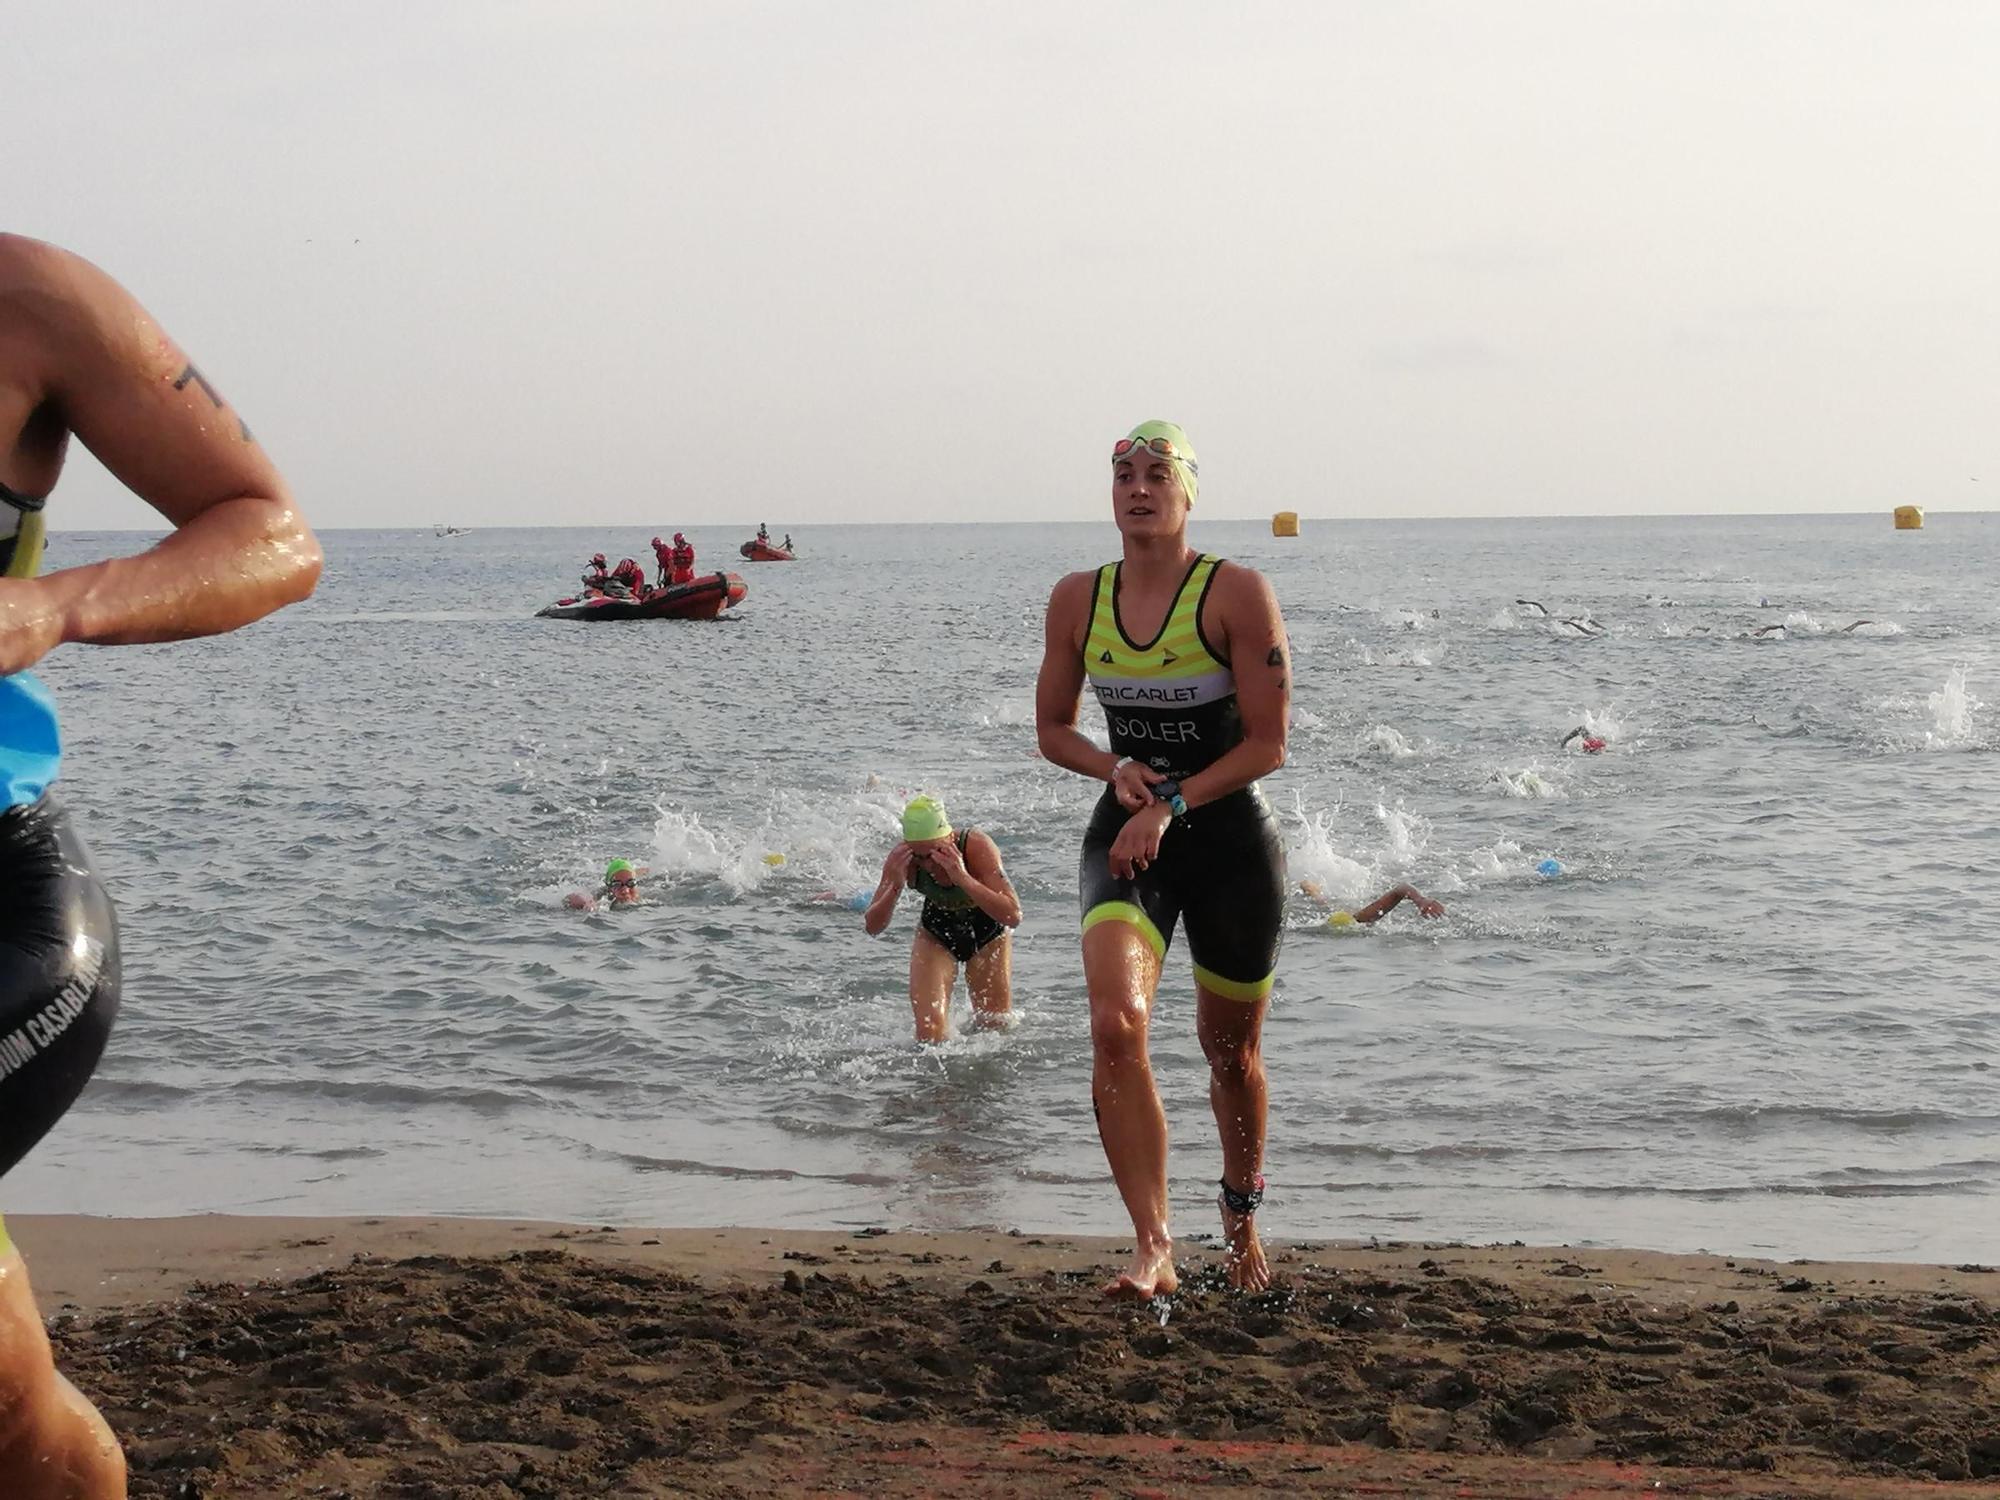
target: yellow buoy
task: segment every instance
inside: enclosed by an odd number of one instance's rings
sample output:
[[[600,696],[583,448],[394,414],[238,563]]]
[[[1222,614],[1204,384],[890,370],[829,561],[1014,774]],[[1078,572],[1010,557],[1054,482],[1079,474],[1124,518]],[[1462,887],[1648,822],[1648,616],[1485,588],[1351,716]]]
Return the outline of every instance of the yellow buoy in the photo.
[[[1924,514],[1921,507],[1914,505],[1903,505],[1894,508],[1894,529],[1903,530],[1922,529],[1924,522]]]
[[[1276,537],[1298,537],[1300,533],[1299,517],[1296,512],[1284,511],[1274,514],[1272,520],[1272,534]]]

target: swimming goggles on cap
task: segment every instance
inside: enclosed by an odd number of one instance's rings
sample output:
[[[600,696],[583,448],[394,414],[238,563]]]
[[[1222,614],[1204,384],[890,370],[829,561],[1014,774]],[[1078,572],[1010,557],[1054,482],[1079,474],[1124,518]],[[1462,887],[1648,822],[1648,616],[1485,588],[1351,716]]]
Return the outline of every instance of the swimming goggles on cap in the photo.
[[[1191,458],[1180,453],[1174,443],[1164,436],[1155,436],[1144,440],[1128,437],[1115,441],[1113,452],[1114,461],[1129,456],[1137,449],[1143,447],[1156,455],[1187,464],[1188,468],[1198,474],[1198,464]]]

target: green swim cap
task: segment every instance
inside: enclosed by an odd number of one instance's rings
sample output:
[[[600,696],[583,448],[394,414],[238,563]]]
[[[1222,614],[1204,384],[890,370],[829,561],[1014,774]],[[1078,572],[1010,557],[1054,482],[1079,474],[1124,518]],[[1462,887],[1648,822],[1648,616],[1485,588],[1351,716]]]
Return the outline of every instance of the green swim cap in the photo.
[[[606,883],[611,883],[615,876],[619,874],[633,871],[634,867],[630,861],[622,858],[614,858],[607,863],[604,879]]]
[[[1326,926],[1338,930],[1354,928],[1358,925],[1356,918],[1352,913],[1344,910],[1336,910],[1327,919]]]
[[[920,795],[909,802],[902,814],[902,833],[906,842],[920,842],[951,837],[953,832],[943,805],[936,799],[926,795]]]
[[[1198,461],[1188,435],[1177,423],[1150,419],[1139,424],[1114,447],[1114,463],[1126,457],[1133,448],[1142,447],[1169,459],[1191,507],[1195,503],[1198,486]]]

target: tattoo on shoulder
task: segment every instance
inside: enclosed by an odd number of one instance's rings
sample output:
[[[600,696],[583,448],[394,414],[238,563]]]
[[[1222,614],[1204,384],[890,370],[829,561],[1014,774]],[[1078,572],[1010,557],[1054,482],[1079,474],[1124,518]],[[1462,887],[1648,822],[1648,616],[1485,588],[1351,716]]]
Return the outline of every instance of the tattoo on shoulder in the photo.
[[[1284,664],[1284,653],[1282,647],[1274,645],[1270,650],[1266,659],[1267,667],[1282,668]]]

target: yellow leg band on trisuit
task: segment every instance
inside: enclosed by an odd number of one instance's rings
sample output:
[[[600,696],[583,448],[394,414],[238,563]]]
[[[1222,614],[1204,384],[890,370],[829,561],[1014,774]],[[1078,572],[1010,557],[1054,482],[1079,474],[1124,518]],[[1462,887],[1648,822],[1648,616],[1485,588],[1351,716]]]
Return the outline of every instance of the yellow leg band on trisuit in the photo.
[[[1258,981],[1246,982],[1226,978],[1195,964],[1193,968],[1194,977],[1200,986],[1224,998],[1249,1003],[1261,1001],[1268,996],[1274,984],[1275,974],[1269,975]]]
[[[13,1247],[4,1225],[4,1219],[0,1219],[0,1256],[7,1254]]]
[[[1097,904],[1086,913],[1082,922],[1082,931],[1086,933],[1101,923],[1113,921],[1128,923],[1136,928],[1152,950],[1156,960],[1163,960],[1167,946],[1165,939],[1156,926],[1139,906],[1131,902],[1110,901]]]

